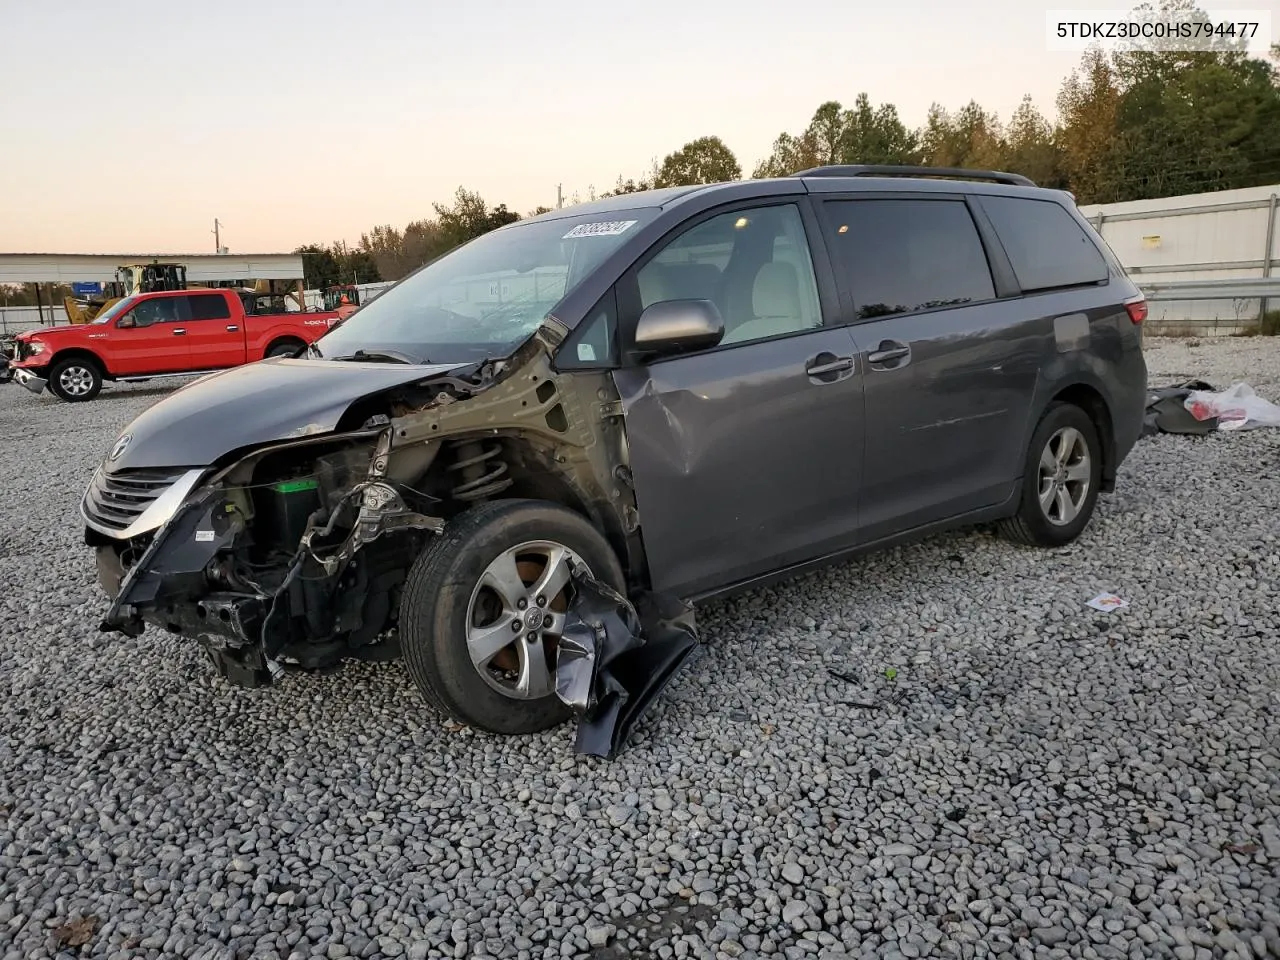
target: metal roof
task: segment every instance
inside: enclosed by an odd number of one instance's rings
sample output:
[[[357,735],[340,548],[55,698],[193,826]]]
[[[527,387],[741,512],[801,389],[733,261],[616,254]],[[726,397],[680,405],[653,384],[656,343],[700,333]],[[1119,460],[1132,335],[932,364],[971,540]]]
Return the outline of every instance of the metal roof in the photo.
[[[0,253],[0,284],[35,282],[72,283],[116,280],[115,270],[122,265],[158,261],[186,265],[188,281],[199,282],[230,280],[299,279],[303,277],[302,255],[294,253],[205,254],[148,253],[96,254],[52,253]]]

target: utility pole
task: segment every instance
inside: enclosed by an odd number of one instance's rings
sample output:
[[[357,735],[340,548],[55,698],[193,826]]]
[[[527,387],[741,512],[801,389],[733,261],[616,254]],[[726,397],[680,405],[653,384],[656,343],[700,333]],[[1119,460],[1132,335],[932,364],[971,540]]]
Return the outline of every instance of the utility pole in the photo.
[[[220,221],[215,217],[213,232],[215,236],[215,254],[221,254],[222,250],[220,242]]]
[[[557,184],[557,209],[562,208],[563,204],[562,184]]]

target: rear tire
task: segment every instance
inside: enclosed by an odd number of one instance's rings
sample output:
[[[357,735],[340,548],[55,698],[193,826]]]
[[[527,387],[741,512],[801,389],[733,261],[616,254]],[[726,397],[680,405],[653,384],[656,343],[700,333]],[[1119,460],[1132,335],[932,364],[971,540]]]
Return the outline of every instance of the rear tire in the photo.
[[[1096,427],[1086,412],[1073,404],[1057,403],[1050,406],[1037,426],[1028,449],[1023,474],[1023,489],[1017,514],[1000,523],[1000,533],[1009,540],[1028,545],[1049,548],[1063,546],[1075,540],[1089,523],[1094,511],[1101,481],[1102,452]]]
[[[78,357],[73,357],[54,362],[49,372],[48,387],[51,392],[60,399],[67,402],[85,402],[93,400],[100,392],[103,381],[101,369],[94,361]]]
[[[428,702],[455,720],[496,734],[532,734],[567,721],[571,711],[555,694],[554,675],[556,630],[546,624],[561,626],[573,589],[560,557],[574,557],[584,563],[594,577],[622,592],[625,583],[621,566],[605,538],[585,518],[555,503],[532,500],[504,500],[479,504],[452,519],[441,534],[432,538],[410,571],[400,602],[399,625],[402,646],[409,673]],[[537,580],[554,567],[561,574],[538,605]],[[543,623],[530,634],[529,619]]]
[[[297,341],[284,341],[270,346],[265,356],[266,358],[283,357],[297,357],[306,349],[306,345]]]

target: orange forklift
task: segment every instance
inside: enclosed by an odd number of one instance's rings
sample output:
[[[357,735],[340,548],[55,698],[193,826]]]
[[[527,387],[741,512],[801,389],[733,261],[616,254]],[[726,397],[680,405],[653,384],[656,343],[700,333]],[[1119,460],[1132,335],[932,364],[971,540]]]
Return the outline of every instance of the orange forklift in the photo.
[[[339,320],[344,321],[359,308],[360,304],[359,290],[354,284],[340,284],[326,288],[323,295],[324,301],[323,310],[328,311],[336,311],[339,315]]]

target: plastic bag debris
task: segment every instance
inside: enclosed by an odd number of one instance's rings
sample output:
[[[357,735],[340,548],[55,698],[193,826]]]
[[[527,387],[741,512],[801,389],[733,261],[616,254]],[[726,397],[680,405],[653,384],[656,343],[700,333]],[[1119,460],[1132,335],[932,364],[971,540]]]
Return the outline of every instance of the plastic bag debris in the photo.
[[[1109,593],[1101,593],[1088,601],[1086,605],[1103,612],[1110,612],[1128,607],[1128,601]]]
[[[1268,426],[1280,426],[1280,407],[1256,394],[1248,383],[1235,383],[1226,391],[1197,390],[1190,393],[1184,400],[1184,407],[1199,421],[1217,420],[1217,430],[1242,430]]]
[[[572,573],[575,592],[556,654],[556,695],[580,717],[575,748],[578,753],[613,759],[625,744],[642,714],[699,643],[692,608],[671,598],[647,594],[639,595],[635,605],[606,585],[576,569]]]
[[[1148,390],[1142,433],[1143,437],[1161,433],[1188,435],[1206,435],[1217,429],[1217,419],[1199,420],[1184,406],[1184,401],[1196,391],[1214,391],[1214,386],[1199,380],[1189,380],[1179,384]]]

